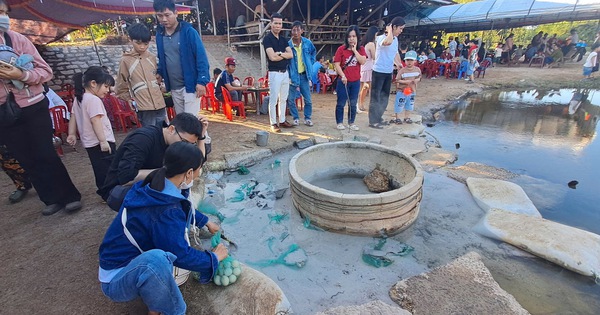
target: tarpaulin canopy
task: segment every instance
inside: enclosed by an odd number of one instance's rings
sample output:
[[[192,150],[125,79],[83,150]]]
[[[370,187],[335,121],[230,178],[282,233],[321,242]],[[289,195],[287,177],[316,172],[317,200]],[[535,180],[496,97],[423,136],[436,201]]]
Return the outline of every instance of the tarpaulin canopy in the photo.
[[[507,28],[544,24],[565,21],[589,20],[600,19],[600,0],[484,0],[467,3],[439,7],[429,13],[423,18],[408,18],[407,26],[416,26],[420,29],[433,30],[443,30],[447,32],[472,31]]]
[[[148,15],[154,13],[152,0],[7,0],[11,7],[10,18],[17,19],[39,21],[52,23],[60,27],[79,28],[106,20],[116,20],[119,16],[128,15]],[[189,9],[183,8],[177,8],[180,13],[189,12]]]

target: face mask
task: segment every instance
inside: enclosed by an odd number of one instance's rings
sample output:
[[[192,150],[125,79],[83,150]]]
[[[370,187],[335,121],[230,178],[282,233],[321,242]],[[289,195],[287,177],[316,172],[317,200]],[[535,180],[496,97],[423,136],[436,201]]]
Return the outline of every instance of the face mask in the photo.
[[[5,32],[6,32],[9,30],[10,26],[10,20],[8,16],[6,15],[0,15],[0,31]]]
[[[193,180],[189,183],[186,183],[185,181],[185,177],[184,180],[179,186],[179,188],[183,190],[192,188],[193,186],[194,181]]]

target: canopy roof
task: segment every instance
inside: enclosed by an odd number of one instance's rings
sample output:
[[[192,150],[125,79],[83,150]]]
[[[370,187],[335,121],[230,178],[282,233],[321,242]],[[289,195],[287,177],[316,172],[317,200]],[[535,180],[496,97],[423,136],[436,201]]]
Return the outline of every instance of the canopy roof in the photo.
[[[48,22],[60,27],[77,28],[81,28],[91,24],[110,19],[115,20],[120,16],[125,15],[146,15],[154,13],[152,0],[7,0],[11,7],[10,17],[14,19],[30,20]],[[181,13],[185,12],[189,12],[189,10],[177,8]]]
[[[430,12],[423,18],[419,18],[415,15],[407,18],[407,26],[417,26],[419,30],[444,30],[448,32],[471,31],[505,28],[512,28],[530,25],[537,25],[557,22],[600,19],[600,0],[483,0],[474,2],[439,7]]]

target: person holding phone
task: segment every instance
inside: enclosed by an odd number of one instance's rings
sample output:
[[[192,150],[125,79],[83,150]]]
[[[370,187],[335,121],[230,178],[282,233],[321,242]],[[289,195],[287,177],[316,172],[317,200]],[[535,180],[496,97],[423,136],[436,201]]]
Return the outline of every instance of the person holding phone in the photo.
[[[48,111],[48,100],[44,94],[43,83],[49,81],[52,77],[52,69],[42,58],[33,44],[24,36],[16,32],[9,30],[10,22],[10,6],[6,0],[0,0],[0,44],[10,46],[19,55],[28,54],[32,56],[32,62],[33,66],[31,70],[23,70],[17,67],[11,66],[0,67],[0,92],[0,104],[5,104],[10,95],[21,109],[19,118],[13,123],[9,125],[0,125],[0,136],[7,148],[21,164],[28,173],[40,199],[46,206],[42,211],[42,215],[51,215],[63,209],[70,213],[81,209],[81,195],[73,183],[64,165],[55,150],[52,140],[52,123]],[[26,85],[24,89],[18,89],[12,81],[16,80]]]

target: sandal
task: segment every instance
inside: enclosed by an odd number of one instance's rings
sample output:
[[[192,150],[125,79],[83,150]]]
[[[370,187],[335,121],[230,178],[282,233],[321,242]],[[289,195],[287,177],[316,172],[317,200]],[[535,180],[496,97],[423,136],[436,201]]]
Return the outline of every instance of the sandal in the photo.
[[[413,122],[411,118],[405,118],[404,121],[405,122],[409,124],[412,124]]]
[[[398,125],[404,124],[403,123],[402,119],[396,119],[395,118],[394,123]]]
[[[370,129],[371,128],[378,129],[383,129],[383,126],[379,125],[381,124],[374,123],[376,124],[369,124]]]

